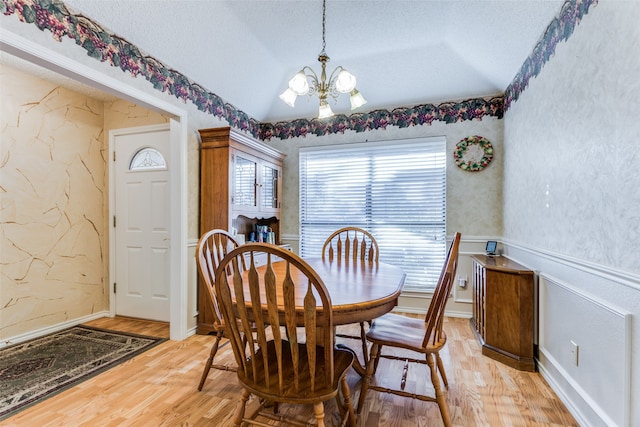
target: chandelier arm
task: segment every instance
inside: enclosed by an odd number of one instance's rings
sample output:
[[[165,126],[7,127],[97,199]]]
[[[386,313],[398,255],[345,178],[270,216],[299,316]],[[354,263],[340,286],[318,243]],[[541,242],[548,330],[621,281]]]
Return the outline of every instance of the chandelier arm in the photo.
[[[337,102],[338,96],[339,98],[340,92],[336,88],[335,82],[340,71],[344,69],[342,66],[337,66],[331,73],[328,80],[324,86],[324,90],[325,94],[330,96]]]
[[[340,71],[347,71],[341,66],[337,66],[332,72],[330,75],[328,82],[329,86],[335,86],[335,81]]]
[[[332,85],[327,88],[326,93],[332,97],[335,101],[337,101],[340,94],[340,93],[335,87],[335,85]]]
[[[315,86],[316,85],[317,85],[319,81],[317,75],[314,71],[313,69],[308,66],[304,66],[301,71],[309,71],[307,72],[309,73],[305,72],[306,77],[310,79],[311,79]]]
[[[314,84],[315,85],[310,86],[307,95],[310,97],[317,94],[318,92],[318,86]]]
[[[312,82],[309,86],[309,90],[307,94],[308,96],[312,96],[318,92],[319,84],[318,76],[313,69],[308,66],[304,66],[301,71],[305,73],[306,78]]]

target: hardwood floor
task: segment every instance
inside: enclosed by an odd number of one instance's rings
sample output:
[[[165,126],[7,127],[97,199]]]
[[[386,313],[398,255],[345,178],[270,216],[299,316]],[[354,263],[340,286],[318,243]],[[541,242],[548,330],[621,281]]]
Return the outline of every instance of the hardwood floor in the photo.
[[[198,382],[213,340],[212,336],[195,335],[181,342],[168,341],[128,361],[1,422],[3,426],[228,426],[241,394],[234,372],[211,370],[202,392],[197,391]],[[449,388],[446,393],[453,424],[459,426],[578,426],[574,419],[538,373],[518,371],[483,356],[467,319],[446,318],[445,329],[448,335],[448,342],[442,355],[449,381]],[[371,391],[358,424],[363,427],[386,426],[442,426],[437,405]],[[92,326],[156,336],[169,337],[168,324],[124,318],[104,318],[87,323]],[[381,360],[376,381],[400,381],[402,366],[391,367],[382,363],[400,363]],[[410,370],[406,388],[424,388],[430,383],[424,372]],[[230,347],[223,346],[216,357],[216,364],[235,364]],[[359,377],[351,370],[349,380],[355,403],[359,394]],[[313,418],[312,408],[298,408],[286,409]],[[334,425],[330,416],[336,409],[332,403],[326,406],[327,425]],[[359,346],[351,341],[353,349]]]

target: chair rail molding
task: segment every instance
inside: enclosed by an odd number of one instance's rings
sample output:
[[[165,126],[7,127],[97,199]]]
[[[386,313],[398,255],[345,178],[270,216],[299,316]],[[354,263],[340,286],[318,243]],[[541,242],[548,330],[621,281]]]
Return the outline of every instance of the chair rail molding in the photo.
[[[594,275],[640,291],[640,274],[622,270],[552,251],[533,247],[507,239],[502,240],[498,240],[506,248],[514,250],[504,254],[515,261],[527,266],[527,261],[531,256]]]

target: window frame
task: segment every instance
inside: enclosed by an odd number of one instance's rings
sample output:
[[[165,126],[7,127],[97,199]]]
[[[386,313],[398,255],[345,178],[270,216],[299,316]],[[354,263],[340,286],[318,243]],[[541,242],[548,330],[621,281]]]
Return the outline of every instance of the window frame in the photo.
[[[299,191],[300,195],[299,218],[300,252],[302,256],[320,256],[321,245],[330,232],[344,226],[357,226],[372,232],[381,248],[380,261],[400,265],[406,262],[412,268],[406,268],[408,276],[404,291],[423,293],[431,293],[435,287],[446,255],[446,138],[442,136],[398,140],[306,147],[299,149]],[[410,216],[414,220],[400,219],[398,212],[392,214],[398,217],[398,221],[379,220],[388,213],[376,214],[375,209],[386,210],[372,205],[362,210],[367,212],[364,218],[333,221],[325,221],[309,218],[309,206],[314,204],[307,201],[308,186],[305,181],[308,177],[308,159],[317,160],[324,152],[329,156],[341,155],[346,158],[349,154],[367,157],[365,152],[374,157],[393,156],[390,152],[404,149],[427,151],[426,157],[431,155],[437,167],[429,166],[434,173],[427,176],[437,175],[434,187],[438,190],[425,191],[427,202],[431,201],[434,194],[437,220],[416,220],[417,216]],[[418,258],[410,254],[401,254],[413,248],[402,243],[393,231],[406,226],[403,235],[415,240],[416,251],[426,247],[422,261],[405,261],[411,258]],[[386,166],[378,167],[370,166],[373,172],[369,172],[368,178],[389,170]],[[411,233],[419,229],[431,230],[433,239],[422,236],[417,231],[412,237]],[[394,183],[404,185],[407,178],[402,176],[403,167],[399,167],[397,173],[401,176]],[[407,183],[424,184],[419,178],[412,177]],[[366,195],[367,203],[376,203],[370,195]],[[419,168],[421,163],[416,164],[408,167]],[[337,184],[334,189],[338,189],[342,186]],[[322,238],[322,231],[327,234]],[[424,274],[417,270],[425,270]],[[376,162],[370,159],[370,163]]]

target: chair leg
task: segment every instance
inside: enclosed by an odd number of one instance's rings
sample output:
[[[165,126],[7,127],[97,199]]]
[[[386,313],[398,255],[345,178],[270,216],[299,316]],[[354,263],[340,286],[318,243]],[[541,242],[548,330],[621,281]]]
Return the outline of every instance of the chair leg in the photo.
[[[234,427],[240,427],[242,423],[245,413],[246,404],[249,398],[251,393],[247,390],[243,389],[241,400],[236,412],[234,419]]]
[[[219,343],[223,335],[223,331],[219,330],[216,335],[216,338],[212,347],[211,351],[204,368],[198,388],[198,392],[202,390],[204,383],[213,364],[214,358],[217,352],[219,345]]]
[[[436,359],[438,370],[442,379],[444,385],[448,390],[448,382],[446,374],[442,360],[439,354],[440,353],[436,353]]]
[[[368,361],[368,353],[367,344],[366,333],[365,329],[364,322],[360,322],[360,332],[362,344],[363,356],[364,365],[366,365]]]
[[[438,374],[437,369],[434,362],[432,354],[426,354],[426,361],[429,366],[431,374],[431,379],[435,392],[436,397],[436,401],[439,407],[441,414],[445,427],[451,427],[452,425],[449,414],[448,409],[446,402],[445,396],[441,388]]]
[[[346,408],[348,415],[348,420],[347,424],[351,427],[356,427],[356,418],[353,406],[351,399],[351,395],[348,383],[344,375],[341,380],[341,385],[344,403],[344,407]]]
[[[373,373],[375,374],[377,371],[380,358],[381,353],[382,355],[382,350],[383,346],[381,344],[378,349],[378,354],[376,358],[375,359],[374,368]]]
[[[323,402],[319,402],[314,404],[314,411],[317,422],[317,426],[319,427],[323,427],[325,426],[324,419],[324,406]]]
[[[371,353],[366,368],[366,372],[365,376],[362,381],[360,394],[358,402],[357,411],[358,416],[361,414],[371,378],[374,373],[374,366],[379,357],[378,350],[379,352],[379,346],[377,343],[373,343],[371,349]]]

